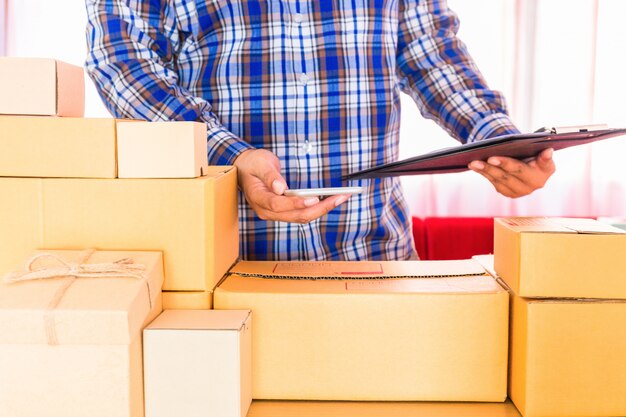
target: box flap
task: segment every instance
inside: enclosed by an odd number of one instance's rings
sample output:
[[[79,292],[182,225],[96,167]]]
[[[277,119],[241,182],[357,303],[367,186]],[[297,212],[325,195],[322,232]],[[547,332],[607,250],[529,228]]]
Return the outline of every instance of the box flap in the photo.
[[[0,343],[11,344],[128,344],[137,336],[147,320],[151,319],[161,307],[160,299],[163,276],[162,256],[160,252],[95,251],[78,265],[85,251],[68,251],[46,250],[37,253],[47,253],[46,257],[37,259],[35,269],[40,270],[56,270],[60,276],[8,283],[0,280]],[[96,273],[85,268],[89,265],[111,265],[125,265],[120,271]],[[72,279],[71,274],[80,275]],[[15,270],[23,271],[23,267]],[[107,271],[113,270],[108,266]]]
[[[495,270],[494,262],[495,258],[493,254],[486,255],[476,255],[471,258],[476,260],[484,269],[499,285],[510,293],[515,293],[506,282],[499,276]]]
[[[350,280],[400,278],[427,278],[486,275],[480,264],[473,260],[458,260],[456,261],[375,261],[353,262],[349,261],[327,262],[287,262],[265,261],[241,261],[231,268],[230,273],[248,277],[267,278],[293,280]]]
[[[471,258],[479,263],[484,269],[487,273],[493,277],[497,277],[497,273],[495,272],[494,263],[494,254],[487,254],[485,255],[475,255]]]
[[[581,234],[626,234],[626,230],[621,229],[605,223],[603,223],[593,219],[579,218],[554,218],[553,221],[562,226]]]
[[[577,218],[557,218],[535,217],[510,217],[508,218],[499,218],[495,220],[518,232],[556,233],[585,234],[626,234],[626,231],[597,221],[593,219]]]
[[[245,325],[251,314],[249,310],[166,310],[145,328],[148,330],[239,330]]]

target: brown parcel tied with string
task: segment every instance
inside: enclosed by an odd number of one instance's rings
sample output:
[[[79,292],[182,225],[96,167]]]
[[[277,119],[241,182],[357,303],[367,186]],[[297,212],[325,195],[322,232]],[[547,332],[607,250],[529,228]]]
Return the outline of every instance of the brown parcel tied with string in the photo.
[[[508,294],[476,261],[341,262],[239,262],[214,292],[215,309],[250,309],[255,320],[252,345],[253,354],[252,393],[254,399],[428,401],[504,401],[506,394],[508,335]]]
[[[162,254],[157,252],[73,251],[39,251],[30,267],[39,271],[29,274],[19,272],[7,275],[0,283],[0,415],[15,417],[112,417],[143,417],[143,375],[141,333],[143,328],[161,312],[161,287],[163,279]]]

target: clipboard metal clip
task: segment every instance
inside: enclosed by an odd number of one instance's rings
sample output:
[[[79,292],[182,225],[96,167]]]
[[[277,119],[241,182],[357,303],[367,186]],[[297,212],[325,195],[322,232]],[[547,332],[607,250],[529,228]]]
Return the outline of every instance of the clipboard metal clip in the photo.
[[[581,133],[590,131],[595,130],[604,130],[608,129],[608,124],[595,124],[591,125],[566,126],[560,127],[542,127],[533,133],[547,133],[551,134],[572,133]]]

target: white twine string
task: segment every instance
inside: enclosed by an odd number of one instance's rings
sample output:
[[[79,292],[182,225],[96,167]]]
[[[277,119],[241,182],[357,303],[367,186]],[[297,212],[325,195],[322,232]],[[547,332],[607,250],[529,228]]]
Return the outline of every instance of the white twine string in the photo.
[[[31,280],[61,278],[71,277],[80,278],[105,278],[118,277],[142,279],[144,276],[145,266],[137,264],[130,258],[126,258],[108,263],[89,264],[85,263],[94,252],[94,250],[86,250],[81,253],[79,260],[75,263],[71,263],[67,262],[55,255],[50,253],[42,253],[34,256],[27,261],[24,271],[10,273],[4,277],[4,281],[8,283],[12,283]],[[60,266],[35,269],[35,265],[37,261],[44,259],[50,259],[60,264]]]

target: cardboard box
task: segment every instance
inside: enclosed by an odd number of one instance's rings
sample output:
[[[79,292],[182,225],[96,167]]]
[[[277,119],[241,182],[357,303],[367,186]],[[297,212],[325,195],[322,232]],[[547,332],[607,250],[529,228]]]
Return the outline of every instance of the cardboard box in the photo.
[[[27,258],[34,249],[41,247],[40,243],[41,231],[40,223],[41,203],[41,180],[28,178],[0,178],[0,198],[3,202],[0,207],[0,275],[12,270],[17,264]]]
[[[121,122],[117,124],[119,177],[124,178],[191,178],[203,176],[208,170],[207,147],[207,128],[205,123],[182,122],[147,122],[129,123]]]
[[[43,117],[11,116],[0,116],[0,146],[3,150],[0,154],[0,176],[8,177],[115,178],[117,174],[116,157],[116,132],[114,119],[53,118]]]
[[[39,248],[70,249],[89,247],[105,250],[123,249],[132,250],[163,250],[165,265],[165,290],[195,291],[211,291],[238,257],[239,249],[237,209],[237,181],[235,168],[212,166],[206,176],[194,179],[36,179],[0,178],[0,194],[6,201],[0,211],[10,217],[0,219],[0,268],[13,265],[28,254],[23,251]],[[12,191],[19,194],[4,194]]]
[[[144,330],[144,345],[146,417],[246,417],[251,401],[251,320],[249,311],[183,310],[167,310]]]
[[[530,299],[520,297],[511,291],[511,328],[509,384],[509,395],[525,417],[554,416],[626,416],[626,329],[623,324],[626,319],[626,301],[620,300],[580,299]],[[493,268],[493,256],[486,255],[473,257],[501,283]]]
[[[36,58],[0,57],[0,109],[0,114],[51,116],[82,117],[84,113],[84,102],[85,90],[83,68],[53,59]]]
[[[212,309],[213,303],[213,291],[164,291],[162,295],[163,299],[163,307],[167,310],[205,310]]]
[[[522,414],[526,417],[553,416],[626,416],[626,321],[626,301],[591,300],[526,299],[513,295],[512,303],[510,385],[510,397]]]
[[[504,401],[506,394],[506,379],[508,320],[508,295],[475,261],[364,262],[239,262],[215,291],[214,306],[218,309],[250,309],[255,317],[255,331],[253,335],[253,399],[371,400],[400,401],[425,400],[448,401]]]
[[[278,401],[254,400],[247,417],[522,417],[510,401],[502,403],[472,403],[438,402],[351,402],[313,401]]]
[[[495,220],[494,243],[495,269],[498,274],[516,294],[524,297],[591,298],[626,299],[626,231],[589,219],[504,218]]]
[[[51,269],[56,278],[36,279],[11,283],[0,282],[0,375],[3,381],[0,385],[0,415],[15,417],[82,416],[99,417],[143,417],[143,377],[141,337],[141,329],[161,312],[160,288],[163,279],[162,256],[157,252],[96,252],[90,255],[75,251],[45,251],[48,255],[35,261],[33,270]],[[75,275],[96,267],[102,271],[93,278]],[[135,264],[111,264],[125,258],[131,258]],[[78,269],[65,263],[85,265]],[[139,265],[144,269],[133,269]]]

